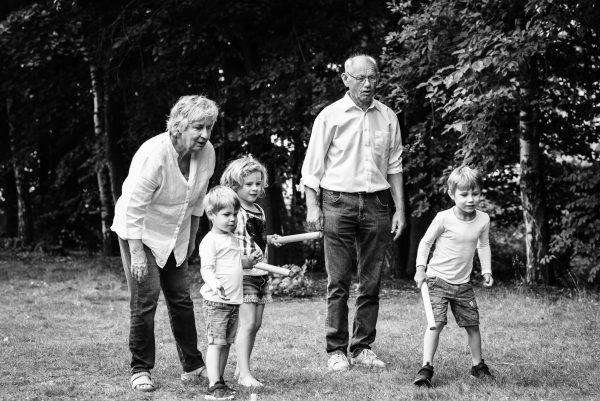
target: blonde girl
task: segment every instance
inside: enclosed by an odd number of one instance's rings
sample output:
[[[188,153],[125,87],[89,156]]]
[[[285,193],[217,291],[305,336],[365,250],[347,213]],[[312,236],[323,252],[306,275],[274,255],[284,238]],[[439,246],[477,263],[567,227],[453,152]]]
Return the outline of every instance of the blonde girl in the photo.
[[[245,266],[248,262],[253,265],[260,261],[265,259],[267,245],[272,244],[279,247],[278,235],[266,236],[265,212],[256,202],[259,197],[264,196],[267,185],[267,172],[265,166],[251,156],[245,156],[232,161],[227,167],[220,180],[220,184],[232,188],[237,194],[240,200],[241,207],[237,217],[237,226],[234,233],[237,237],[242,249],[242,259]],[[239,373],[238,384],[247,387],[259,387],[264,385],[254,377],[250,370],[250,358],[258,331],[261,327],[265,305],[272,301],[269,286],[269,277],[266,271],[254,268],[244,269],[243,286],[243,303],[240,308],[239,315],[239,326],[236,341],[237,367],[235,373]]]

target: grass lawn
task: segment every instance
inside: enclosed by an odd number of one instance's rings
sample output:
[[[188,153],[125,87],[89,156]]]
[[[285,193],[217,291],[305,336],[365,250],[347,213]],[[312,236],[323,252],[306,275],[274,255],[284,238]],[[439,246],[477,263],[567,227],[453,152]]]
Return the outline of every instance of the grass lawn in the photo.
[[[480,382],[469,377],[470,360],[465,333],[452,321],[442,334],[435,365],[434,387],[430,390],[414,388],[412,379],[419,367],[425,318],[418,293],[410,282],[388,281],[383,290],[375,352],[390,365],[386,371],[353,370],[340,374],[327,374],[324,347],[325,302],[322,282],[315,298],[303,300],[277,300],[268,306],[253,357],[256,375],[267,385],[258,395],[259,400],[544,400],[600,400],[600,311],[598,294],[549,291],[537,293],[514,287],[499,286],[491,290],[476,289],[480,308],[484,357],[495,376],[493,381]],[[141,394],[129,389],[128,312],[128,295],[119,259],[104,260],[83,258],[21,259],[4,257],[0,262],[0,400],[104,400],[186,400],[203,399],[205,384],[183,385],[179,380],[180,368],[162,296],[156,318],[157,364],[152,377],[160,387],[155,393]],[[205,351],[204,322],[200,307],[198,266],[192,266],[194,273],[193,291],[201,351]],[[233,348],[225,378],[233,384],[235,354]],[[239,389],[236,399],[247,400],[251,394]]]

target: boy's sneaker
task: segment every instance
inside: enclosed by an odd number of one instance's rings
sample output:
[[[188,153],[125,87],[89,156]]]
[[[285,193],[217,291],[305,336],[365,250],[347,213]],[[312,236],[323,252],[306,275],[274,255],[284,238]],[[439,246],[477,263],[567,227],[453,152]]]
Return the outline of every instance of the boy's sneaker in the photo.
[[[434,371],[433,366],[432,366],[428,363],[425,365],[418,371],[417,376],[414,381],[415,386],[424,386],[431,387],[431,380],[433,376]]]
[[[209,387],[205,396],[205,400],[216,401],[221,401],[230,400],[234,398],[234,394],[227,390],[227,389],[223,382],[219,381],[214,385]]]
[[[477,378],[486,378],[484,377],[492,378],[493,376],[490,372],[488,367],[485,363],[483,358],[479,364],[472,367],[470,373],[472,377]]]
[[[378,368],[386,368],[386,363],[380,360],[377,356],[372,350],[368,349],[364,349],[354,357],[351,358],[351,365],[358,365],[365,366],[371,368],[375,367]]]
[[[345,371],[349,370],[349,363],[347,357],[343,353],[337,352],[329,356],[328,363],[328,371]]]

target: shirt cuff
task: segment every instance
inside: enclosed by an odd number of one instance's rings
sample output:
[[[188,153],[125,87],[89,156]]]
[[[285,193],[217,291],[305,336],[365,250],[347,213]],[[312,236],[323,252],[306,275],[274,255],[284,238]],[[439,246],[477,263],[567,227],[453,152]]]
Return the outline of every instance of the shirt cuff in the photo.
[[[320,180],[314,177],[302,177],[301,180],[301,184],[305,186],[313,189],[318,192],[319,190],[320,184]]]
[[[390,168],[388,168],[387,173],[388,175],[399,174],[397,173],[402,173],[403,171],[402,165],[399,166]]]

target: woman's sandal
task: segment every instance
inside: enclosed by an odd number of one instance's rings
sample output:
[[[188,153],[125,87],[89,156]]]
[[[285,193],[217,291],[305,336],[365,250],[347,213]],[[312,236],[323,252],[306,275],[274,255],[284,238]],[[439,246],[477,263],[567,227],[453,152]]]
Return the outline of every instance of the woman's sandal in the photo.
[[[151,379],[150,372],[143,371],[133,374],[131,377],[130,382],[132,389],[137,391],[144,392],[151,392],[157,389],[156,388],[153,383]]]

